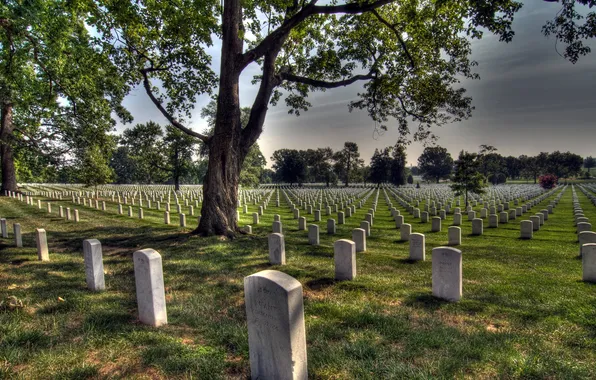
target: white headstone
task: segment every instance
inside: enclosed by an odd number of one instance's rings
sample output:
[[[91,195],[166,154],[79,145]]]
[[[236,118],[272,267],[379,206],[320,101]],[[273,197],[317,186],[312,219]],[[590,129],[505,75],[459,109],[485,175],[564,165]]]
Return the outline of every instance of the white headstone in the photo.
[[[36,243],[38,255],[38,259],[41,261],[49,261],[49,254],[47,242],[47,238],[45,229],[36,229]]]
[[[523,239],[532,239],[533,235],[533,222],[528,220],[524,220],[520,222],[520,237]]]
[[[155,327],[167,324],[167,316],[162,265],[162,260],[160,254],[156,251],[150,248],[137,251],[133,253],[135,280],[139,319],[142,323],[150,325]]]
[[[285,254],[285,247],[284,236],[280,233],[273,233],[268,236],[269,256],[269,260],[271,264],[276,265],[285,265],[286,261]]]
[[[7,221],[5,218],[0,218],[0,226],[2,237],[3,238],[8,238],[8,234]]]
[[[403,241],[408,241],[411,233],[411,225],[406,223],[405,223],[400,226],[400,240]]]
[[[583,273],[582,277],[583,281],[595,283],[596,281],[596,243],[587,243],[582,246],[582,269]]]
[[[483,220],[479,218],[474,218],[472,221],[472,234],[475,235],[482,235],[483,233]]]
[[[443,299],[454,302],[459,301],[462,296],[462,252],[457,249],[449,247],[437,247],[432,250],[432,292],[434,296]]]
[[[448,244],[451,245],[461,245],[461,228],[456,226],[450,226],[448,229]]]
[[[432,224],[431,231],[434,232],[441,232],[441,218],[436,216],[432,217]]]
[[[596,243],[596,232],[590,231],[584,231],[578,234],[578,239],[580,248],[579,255],[581,258],[582,254],[583,245],[591,243]]]
[[[18,223],[14,223],[13,225],[13,229],[15,244],[16,247],[23,247],[21,229],[21,225]]]
[[[310,245],[319,245],[319,226],[315,224],[310,224],[308,227],[308,240]]]
[[[274,233],[278,233],[282,234],[283,232],[283,227],[281,222],[279,221],[274,221],[272,224],[272,232]]]
[[[101,243],[96,239],[88,239],[83,241],[83,245],[86,279],[87,287],[94,291],[100,291],[105,289],[104,272]]]
[[[420,233],[411,233],[409,236],[409,256],[410,260],[423,261],[425,260],[425,236]]]
[[[308,378],[307,367],[307,358],[302,285],[295,279],[284,273],[272,270],[265,270],[244,278],[244,287],[248,332],[251,379],[305,380]]]
[[[333,219],[328,219],[327,222],[327,233],[331,235],[334,235],[336,232],[336,227],[335,220]]]
[[[352,240],[355,244],[356,253],[357,252],[365,252],[366,250],[366,233],[365,229],[357,228],[352,230]]]
[[[335,241],[334,246],[335,277],[336,280],[353,280],[356,276],[356,244],[352,241],[345,239]]]

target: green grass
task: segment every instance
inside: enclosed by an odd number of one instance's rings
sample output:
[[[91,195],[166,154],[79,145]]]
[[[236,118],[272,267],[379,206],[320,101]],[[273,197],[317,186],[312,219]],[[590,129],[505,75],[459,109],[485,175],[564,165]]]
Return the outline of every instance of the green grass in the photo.
[[[459,303],[446,303],[431,296],[431,248],[447,244],[447,227],[451,225],[452,214],[443,223],[443,232],[432,233],[430,223],[423,224],[399,208],[414,231],[426,234],[427,261],[414,263],[408,261],[408,244],[401,241],[381,193],[367,252],[357,254],[357,278],[353,281],[337,282],[333,280],[333,241],[350,236],[374,201],[374,196],[332,236],[326,235],[326,215],[320,223],[321,243],[317,248],[307,244],[307,231],[298,231],[298,224],[283,201],[280,208],[269,207],[251,236],[242,236],[232,242],[189,235],[197,220],[188,216],[186,229],[163,224],[163,212],[145,210],[145,221],[130,217],[117,215],[117,208],[111,201],[107,212],[71,205],[70,200],[52,201],[53,215],[37,208],[10,198],[0,198],[0,216],[7,218],[11,232],[13,222],[21,222],[25,248],[15,248],[12,239],[0,239],[0,297],[17,296],[26,306],[19,310],[0,310],[0,378],[92,379],[97,378],[246,378],[249,374],[247,327],[243,299],[243,277],[271,267],[295,277],[303,284],[307,340],[309,377],[318,379],[443,378],[596,378],[596,285],[582,282],[569,186],[554,213],[532,240],[519,240],[519,219],[496,229],[484,228],[483,236],[471,236],[471,224],[464,215],[462,228],[463,298]],[[141,248],[153,248],[162,253],[169,325],[155,329],[137,323],[132,253]],[[94,294],[85,288],[82,240],[97,237],[103,244],[107,291]],[[275,214],[281,214],[286,242],[287,266],[268,265],[267,238]],[[37,262],[33,230],[37,227],[47,229],[51,262]],[[82,222],[76,224],[57,217],[58,205],[79,208]],[[584,194],[576,190],[587,217],[596,221],[596,209]],[[240,225],[250,224],[258,206],[250,205],[248,214],[241,214]],[[550,203],[552,196],[521,218],[525,219]],[[172,224],[179,219],[173,208]]]

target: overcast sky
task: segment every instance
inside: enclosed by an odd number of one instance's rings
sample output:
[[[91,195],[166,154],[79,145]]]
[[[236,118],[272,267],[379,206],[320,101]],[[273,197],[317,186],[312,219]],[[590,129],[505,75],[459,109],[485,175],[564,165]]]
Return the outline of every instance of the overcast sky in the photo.
[[[502,155],[536,154],[542,151],[569,150],[583,156],[596,155],[595,143],[596,139],[595,119],[596,101],[596,43],[589,43],[594,52],[574,65],[557,54],[553,37],[549,39],[540,34],[542,25],[560,10],[560,4],[541,1],[524,1],[524,6],[516,16],[514,24],[515,38],[507,45],[488,33],[481,41],[474,41],[472,58],[479,62],[476,72],[482,76],[480,80],[462,82],[476,107],[470,120],[434,128],[439,139],[437,144],[447,148],[454,158],[462,149],[476,152],[480,144],[494,145]],[[348,112],[347,105],[361,88],[361,84],[354,84],[348,87],[313,93],[308,99],[313,106],[299,117],[289,115],[283,101],[269,109],[259,144],[270,166],[270,157],[275,150],[283,148],[304,149],[330,146],[334,151],[340,149],[346,140],[358,143],[362,157],[367,164],[375,149],[392,145],[398,140],[397,127],[392,127],[382,136],[374,136],[374,124],[365,112]],[[137,89],[127,97],[125,104],[132,113],[137,123],[153,120],[165,125],[166,121],[152,104],[142,89]],[[240,94],[242,106],[250,106],[258,89],[250,83],[253,76],[259,73],[259,68],[254,64],[242,73]],[[205,129],[205,122],[199,116],[201,108],[210,100],[205,96],[197,102],[194,116],[188,123],[196,132]],[[424,148],[422,144],[414,142],[407,148],[408,162],[414,165]],[[216,44],[210,51],[214,67],[219,67],[220,44]],[[118,132],[126,127],[118,126]]]

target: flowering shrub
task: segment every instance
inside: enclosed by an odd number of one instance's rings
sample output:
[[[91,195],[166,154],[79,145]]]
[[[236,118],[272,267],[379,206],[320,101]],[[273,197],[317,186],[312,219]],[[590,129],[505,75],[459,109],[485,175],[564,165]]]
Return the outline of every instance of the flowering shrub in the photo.
[[[556,187],[558,178],[554,175],[550,174],[546,174],[539,177],[539,183],[542,188],[547,189],[551,189],[555,187]]]

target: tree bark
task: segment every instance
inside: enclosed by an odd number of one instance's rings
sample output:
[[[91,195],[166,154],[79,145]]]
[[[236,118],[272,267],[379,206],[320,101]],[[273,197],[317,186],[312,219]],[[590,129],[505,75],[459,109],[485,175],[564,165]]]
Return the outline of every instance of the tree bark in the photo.
[[[14,162],[12,141],[13,137],[13,105],[10,103],[4,103],[2,106],[1,115],[0,138],[0,152],[2,175],[2,184],[0,192],[4,196],[6,191],[10,191],[17,192],[17,187],[16,174]]]
[[[180,166],[179,157],[179,153],[177,149],[175,150],[174,165],[174,174],[173,172],[174,179],[175,191],[179,191],[180,189],[180,169],[179,171]]]
[[[236,211],[238,195],[238,189],[241,167],[251,145],[243,144],[240,116],[239,79],[242,67],[238,64],[242,53],[242,41],[240,37],[241,13],[240,0],[225,0],[224,5],[222,40],[222,47],[219,92],[217,102],[217,110],[213,136],[208,140],[209,154],[208,167],[203,186],[203,193],[204,199],[201,211],[201,221],[195,232],[205,236],[216,235],[222,235],[232,238],[238,230],[236,219]]]

